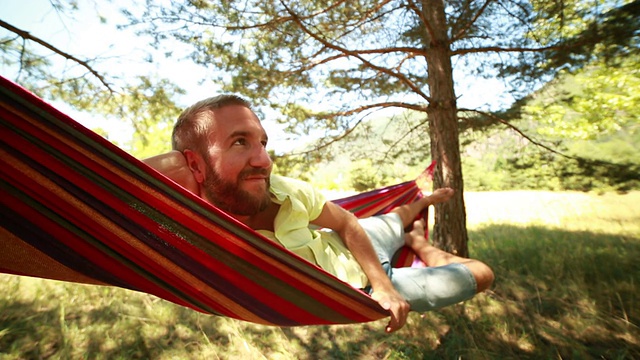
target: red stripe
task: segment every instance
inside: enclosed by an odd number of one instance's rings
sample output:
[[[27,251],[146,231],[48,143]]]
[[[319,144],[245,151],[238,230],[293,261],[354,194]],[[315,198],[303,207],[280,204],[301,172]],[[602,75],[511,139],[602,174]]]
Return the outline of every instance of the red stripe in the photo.
[[[147,280],[125,267],[119,262],[105,255],[104,253],[90,245],[82,238],[77,236],[74,232],[68,230],[35,209],[29,206],[8,194],[1,199],[5,206],[11,206],[11,209],[18,214],[28,219],[35,225],[43,229],[57,241],[67,246],[76,252],[81,254],[99,267],[123,280],[134,288],[143,289],[166,299],[185,306],[189,305],[172,294],[159,287],[151,286]]]
[[[38,130],[21,127],[30,133],[40,133],[37,135],[44,139],[44,142],[60,150],[72,159],[78,162],[107,179],[116,185],[129,191],[135,190],[139,191],[138,187],[130,186],[130,183],[106,170],[101,166],[94,164],[93,160],[87,158],[82,154],[67,146],[62,142],[50,136],[45,132]],[[176,209],[173,212],[169,211],[169,216],[184,220],[197,228],[199,233],[210,233],[209,229],[198,226],[198,221],[190,221],[189,212],[178,211],[179,207],[169,206],[166,202],[158,201],[152,196],[141,196],[160,206],[163,210]],[[70,177],[72,182],[79,184],[93,194],[97,193],[99,198],[111,200],[112,197],[98,186],[93,186],[92,181],[84,181],[84,176],[76,177],[73,171],[68,171],[65,167],[64,176]],[[128,205],[120,201],[106,201],[113,207],[121,210],[125,210],[126,216],[131,218],[138,223],[150,221],[153,227],[158,227],[155,223],[138,213],[130,211]],[[298,288],[304,287],[308,292],[313,293],[320,298],[325,293],[309,285],[295,277],[291,277],[288,273],[277,271],[278,274],[287,279],[285,281],[289,283],[298,283],[294,286]],[[237,255],[247,256],[247,247],[237,247],[231,246],[230,250]],[[209,259],[204,253],[195,250],[190,252],[193,256],[201,261]],[[162,235],[162,239],[171,240],[171,243],[176,243],[184,245],[184,241],[174,236],[166,237]],[[281,306],[282,299],[274,295],[272,298],[275,305]],[[258,257],[252,256],[253,260],[263,266],[269,262],[259,261]],[[244,286],[251,285],[256,285],[245,279]],[[52,161],[51,158],[41,154],[45,161]],[[345,312],[353,312],[353,309],[346,309]],[[267,266],[270,272],[276,270]],[[327,297],[322,302],[326,302],[331,299]],[[149,229],[149,222],[145,228]],[[254,289],[254,286],[249,286],[250,289]],[[310,315],[304,314],[305,318]],[[100,236],[105,236],[102,232]],[[229,245],[234,244],[230,241]],[[210,264],[205,261],[204,264]],[[154,232],[159,235],[157,231]]]
[[[353,202],[350,198],[346,203],[341,200],[340,204],[347,209],[354,212],[355,215],[359,217],[369,216],[380,213],[386,213],[396,206],[412,200],[419,191],[414,182],[409,182],[395,187],[379,194],[374,192],[366,193],[367,197],[361,196]]]
[[[77,174],[49,155],[35,148],[30,156],[43,164],[51,164],[48,166],[73,183],[78,185],[90,193],[103,200],[112,207],[122,212],[124,216],[139,224],[145,224],[145,228],[150,231],[157,228],[157,224],[138,212],[134,211],[125,203],[118,201],[92,182]],[[251,291],[258,288],[256,284],[242,276],[232,276],[233,271],[221,271],[225,264],[218,263],[216,267],[206,253],[195,250],[187,252],[190,256],[204,264],[211,269],[226,275],[227,279],[233,280],[255,297],[260,298],[263,303],[275,308],[282,306],[283,298],[263,292]],[[327,296],[321,291],[283,272],[278,272],[277,278],[294,285],[298,289],[306,293],[311,293],[313,297],[330,307],[342,308],[342,304]],[[157,267],[155,263],[145,261],[145,257],[134,248],[125,243],[111,240],[110,245],[121,253],[133,254],[128,258],[135,258],[137,263],[151,269],[163,279],[174,278],[172,273],[166,271],[162,268]],[[78,153],[71,154],[72,150],[62,142],[52,143],[56,140],[38,129],[29,129],[22,126],[23,130],[41,137],[50,137],[42,140],[69,156],[73,155],[78,162],[87,165],[91,163]],[[200,227],[198,222],[191,222],[188,213],[177,207],[170,206],[158,200],[155,207],[165,209],[175,209],[172,217],[180,218],[194,226],[193,231]],[[108,238],[112,233],[96,224],[85,229],[99,238]],[[293,304],[288,309],[288,313],[307,321],[312,317],[309,313],[297,308]],[[184,241],[176,236],[164,236],[170,234],[153,231],[156,235],[175,245],[177,241],[184,245]],[[247,247],[227,247],[225,249],[238,256],[247,258]],[[16,137],[11,141],[7,141],[15,148],[26,148],[31,144]],[[256,257],[253,257],[250,262],[268,271],[273,275],[273,269]],[[113,174],[102,167],[92,166],[93,170],[107,178]],[[59,214],[74,215],[75,209],[58,208]],[[353,317],[353,310],[346,308],[337,311],[349,317]],[[82,220],[88,224],[93,222],[90,217],[82,216]],[[210,233],[209,229],[201,228],[200,233],[204,230]],[[154,197],[147,198],[156,202]],[[123,181],[119,176],[114,178]],[[46,203],[45,198],[39,200]],[[181,288],[185,292],[187,289]]]
[[[29,179],[20,178],[13,181],[16,186],[66,219],[73,219],[75,224],[92,236],[99,239],[107,239],[111,248],[116,249],[119,254],[127,254],[127,258],[134,259],[138,265],[151,269],[163,279],[177,279],[174,274],[159,266],[154,262],[147,261],[148,257],[122,240],[113,236],[113,230],[106,228],[92,217],[77,211],[76,207],[62,201],[56,195],[46,196],[50,191]],[[31,158],[36,160],[41,164],[47,164],[49,169],[53,170],[64,178],[102,199],[116,200],[112,196],[90,181],[74,172],[47,153],[20,137],[3,137],[3,141],[16,149],[22,149],[29,153]],[[146,283],[137,281],[132,283],[135,287],[142,288],[181,304],[185,303],[152,284],[147,279]],[[140,215],[135,212],[125,203],[118,201],[110,201],[111,207],[123,213],[125,217],[129,215]],[[101,264],[102,268],[110,269],[114,265],[113,261],[106,264]],[[79,242],[67,242],[60,238],[61,242],[75,247]],[[153,223],[147,230],[157,229],[157,224]],[[122,279],[131,279],[131,273],[126,273],[128,277]],[[7,179],[12,174],[6,174]]]

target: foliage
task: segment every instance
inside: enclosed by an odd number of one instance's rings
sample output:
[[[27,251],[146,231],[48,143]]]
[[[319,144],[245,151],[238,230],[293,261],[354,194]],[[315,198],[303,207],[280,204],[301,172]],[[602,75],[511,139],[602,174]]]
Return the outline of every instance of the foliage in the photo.
[[[139,158],[147,157],[169,151],[171,147],[170,142],[173,125],[182,109],[177,106],[173,100],[179,95],[184,94],[184,90],[174,85],[166,79],[152,79],[145,76],[137,77],[136,82],[131,81],[125,88],[116,93],[103,89],[97,89],[92,98],[88,98],[82,95],[86,87],[77,87],[78,83],[67,81],[59,86],[47,89],[50,98],[61,100],[78,109],[82,109],[104,118],[103,122],[120,122],[124,121],[130,124],[134,129],[132,138],[129,144],[120,144],[126,146],[128,151]]]
[[[206,315],[160,300],[153,296],[111,287],[90,286],[6,275],[0,275],[0,357],[7,360],[31,358],[154,359],[420,359],[632,359],[640,357],[640,318],[638,284],[640,266],[636,260],[640,255],[640,193],[598,196],[578,193],[534,192],[468,193],[470,247],[476,257],[490,264],[498,277],[493,290],[463,304],[424,314],[411,314],[405,327],[393,334],[384,334],[385,320],[366,324],[283,328],[262,326]]]
[[[14,75],[4,75],[9,77],[13,76],[16,81],[42,97],[46,97],[57,90],[62,92],[64,88],[71,91],[88,102],[101,91],[115,92],[115,88],[111,81],[112,77],[104,74],[97,70],[97,66],[106,59],[98,57],[91,59],[82,59],[41,39],[27,31],[16,27],[0,19],[0,27],[9,32],[0,38],[0,51],[3,55],[2,64],[12,71]],[[75,1],[56,0],[51,2],[52,8],[61,18],[65,16],[72,17],[78,7]]]
[[[103,129],[107,128],[107,122],[121,122],[126,121],[133,130],[134,135],[130,144],[118,144],[128,148],[135,156],[145,156],[168,150],[169,137],[165,136],[178,112],[175,101],[178,96],[184,94],[184,90],[173,84],[170,80],[152,75],[123,75],[123,69],[116,67],[118,57],[97,56],[86,59],[79,55],[67,52],[27,31],[15,27],[0,19],[0,27],[8,31],[8,35],[0,35],[0,53],[2,53],[2,65],[10,71],[2,75],[12,79],[44,99],[68,105],[81,112],[102,118],[99,127]],[[74,21],[80,8],[76,0],[52,0],[50,4],[53,12],[57,15],[61,22]],[[118,134],[105,134],[107,138]],[[99,16],[101,23],[107,20]],[[95,12],[100,12],[96,5]]]
[[[80,111],[102,118],[100,126],[103,130],[107,122],[127,122],[134,130],[130,144],[117,144],[125,147],[133,154],[140,157],[145,157],[168,151],[170,147],[171,128],[180,111],[174,100],[180,95],[184,94],[184,90],[173,84],[167,79],[159,79],[146,76],[139,76],[128,80],[124,87],[118,89],[111,83],[108,88],[98,79],[87,74],[81,66],[72,66],[59,75],[55,66],[48,60],[48,56],[32,51],[26,44],[18,45],[18,38],[0,40],[0,50],[7,56],[2,58],[5,65],[18,67],[14,80],[26,87],[42,98],[62,102]],[[105,132],[104,136],[108,138],[114,135]]]
[[[221,70],[218,80],[227,85],[226,90],[242,93],[256,101],[281,110],[281,121],[286,123],[291,131],[301,134],[313,133],[315,129],[324,129],[318,135],[328,143],[345,131],[359,124],[356,113],[374,108],[396,107],[423,111],[430,100],[424,57],[428,54],[432,37],[419,4],[397,0],[378,5],[360,1],[328,3],[314,1],[294,2],[173,2],[169,4],[148,3],[145,13],[133,13],[134,6],[126,10],[134,27],[155,37],[158,46],[172,37],[192,47],[189,59],[208,68]],[[607,61],[637,52],[638,1],[588,1],[566,0],[555,2],[513,0],[502,2],[490,1],[482,3],[459,1],[447,2],[446,15],[452,57],[469,66],[467,74],[497,75],[507,77],[515,89],[524,81],[533,88],[562,68],[576,69],[599,55]],[[99,93],[106,86],[109,92],[117,91],[108,77],[100,78],[93,66],[102,59],[81,59],[58,49],[57,53],[68,57],[67,64],[63,78],[51,71],[50,55],[33,51],[26,33],[17,32],[0,42],[4,62],[20,69],[20,81],[44,96],[56,97],[63,92],[84,110],[94,111],[95,99],[110,99]],[[67,15],[78,10],[78,2],[56,0],[51,4],[60,15]],[[57,91],[39,91],[48,87],[60,87]],[[167,54],[178,57],[173,49],[165,49]],[[130,91],[126,85],[121,93]]]
[[[461,124],[464,148],[463,163],[467,188],[473,190],[534,189],[597,191],[638,189],[640,156],[640,113],[639,109],[640,77],[638,65],[638,54],[614,61],[617,66],[611,66],[611,62],[597,61],[573,73],[566,72],[517,104],[509,111],[495,117],[509,118],[512,129],[529,134],[538,134],[544,141],[536,143],[547,148],[536,148],[533,137],[523,140],[517,132],[500,132],[498,128],[485,126],[478,129],[469,125],[473,120],[465,119]],[[493,118],[477,116],[479,120],[490,119],[483,125],[490,125]]]
[[[285,176],[297,178],[306,181],[310,181],[311,179],[310,175],[315,171],[314,166],[315,162],[307,156],[304,160],[299,157],[295,157],[284,155],[277,155],[274,150],[269,150],[270,157],[272,158],[274,164],[272,172]]]
[[[563,189],[584,191],[595,190],[603,191],[612,190],[623,192],[640,188],[640,148],[639,144],[640,134],[636,134],[635,139],[631,140],[627,133],[622,135],[597,142],[578,142],[571,144],[570,152],[581,155],[578,160],[561,159],[559,175]]]
[[[624,128],[636,132],[640,123],[640,111],[638,105],[640,101],[640,55],[619,59],[616,66],[611,66],[601,60],[574,74],[565,73],[536,94],[523,109],[522,118],[537,125],[537,132],[549,139],[594,139],[617,132]]]
[[[416,16],[393,2],[379,6],[363,2],[342,2],[331,5],[312,1],[286,3],[257,1],[245,3],[226,2],[222,3],[202,1],[186,3],[173,2],[171,7],[150,6],[146,12],[133,21],[150,23],[149,31],[158,41],[171,37],[189,44],[193,50],[189,58],[199,64],[220,70],[217,81],[226,84],[224,90],[242,94],[261,104],[277,109],[283,115],[278,120],[288,126],[288,130],[297,134],[308,134],[320,129],[327,142],[357,122],[349,116],[359,107],[354,101],[362,104],[383,94],[409,90],[400,78],[419,80],[417,87],[424,87],[424,73],[412,74],[420,70],[419,59],[403,58],[397,36]],[[374,70],[376,66],[387,68],[391,63],[402,67],[395,71]],[[343,117],[329,117],[330,112],[342,113]],[[381,31],[389,31],[387,36]]]
[[[388,181],[384,175],[380,176],[376,170],[372,165],[371,161],[367,159],[363,159],[352,163],[350,174],[351,176],[351,185],[354,190],[358,192],[362,192],[380,187]]]
[[[30,82],[24,83],[24,85],[35,90],[32,91],[37,92],[37,86],[28,86],[36,79],[40,79],[53,78],[47,71],[47,67],[51,66],[51,61],[45,57],[38,55],[32,50],[26,47],[19,40],[18,36],[0,38],[0,51],[3,55],[0,59],[3,66],[10,67],[17,67],[17,74],[19,78],[22,78]]]
[[[171,150],[171,135],[175,121],[182,110],[173,100],[180,94],[184,94],[184,90],[172,84],[166,79],[153,81],[148,78],[142,77],[139,84],[127,88],[121,98],[112,102],[118,108],[104,111],[110,113],[126,114],[135,129],[130,151],[134,155],[140,158],[156,155]]]
[[[316,141],[294,150],[291,154],[277,157],[276,164],[281,168],[279,161],[287,160],[285,162],[296,165],[287,167],[289,176],[304,178],[325,190],[363,191],[414,179],[431,163],[431,158],[423,156],[429,147],[429,139],[416,130],[426,120],[423,113],[407,111],[401,113],[375,117],[364,120],[351,132],[340,140],[323,147]]]
[[[567,74],[546,86],[521,103],[519,111],[510,120],[528,133],[540,133],[547,139],[556,139],[548,146],[574,158],[570,158],[536,147],[516,133],[498,128],[467,128],[468,122],[461,122],[463,152],[462,160],[465,177],[465,189],[473,191],[528,189],[594,191],[624,191],[639,189],[640,139],[637,95],[640,91],[635,85],[638,74],[637,63],[628,58],[617,69],[599,62],[573,74]],[[340,179],[342,185],[353,182],[352,187],[360,191],[414,178],[429,163],[416,148],[428,148],[428,139],[412,132],[424,119],[416,111],[391,116],[367,119],[340,142],[327,147],[322,157],[332,159],[327,161],[313,160],[317,166],[331,174],[327,179]],[[402,145],[403,135],[411,136],[410,146]],[[350,176],[344,169],[355,167]],[[575,116],[558,116],[571,111]],[[602,129],[597,135],[593,130],[594,126]],[[331,183],[320,183],[326,189]],[[559,117],[558,121],[547,120]],[[297,164],[306,163],[301,159]]]
[[[553,49],[551,55],[543,65],[544,69],[562,69],[569,68],[574,70],[592,62],[596,59],[601,59],[607,64],[621,57],[632,55],[639,56],[640,45],[637,28],[640,28],[640,1],[617,1],[601,0],[597,1],[566,1],[549,3],[544,1],[536,2],[547,14],[557,14],[544,20],[547,24],[558,23],[558,29],[562,29],[562,34],[544,32],[538,35],[556,37],[553,35],[559,35],[564,46]],[[594,11],[594,7],[605,10],[601,12]],[[544,25],[536,29],[543,29],[548,28]]]
[[[627,191],[640,188],[640,134],[631,135],[624,129],[617,133],[594,140],[566,141],[558,149],[572,157],[555,154],[526,143],[516,144],[495,136],[468,146],[463,162],[467,190],[476,191],[520,189],[593,191],[601,192],[608,191]],[[517,139],[517,134],[510,137]]]
[[[387,1],[381,4],[359,1],[328,3],[309,0],[293,2],[264,1],[232,2],[172,2],[170,6],[148,3],[145,13],[135,14],[125,9],[133,25],[142,33],[154,36],[159,46],[170,38],[191,46],[190,60],[203,66],[220,70],[217,81],[224,84],[226,91],[241,93],[259,103],[279,110],[282,115],[279,119],[292,133],[307,134],[320,130],[323,143],[328,143],[359,123],[353,115],[375,108],[397,107],[424,111],[432,96],[426,86],[428,71],[425,58],[429,52],[432,32],[426,19],[424,5],[404,0]],[[513,1],[490,2],[447,1],[446,17],[452,58],[461,60],[468,68],[459,69],[468,75],[499,76],[506,78],[514,91],[524,88],[532,89],[552,77],[562,68],[577,69],[604,53],[609,60],[615,55],[624,55],[637,46],[634,24],[638,21],[636,9],[640,2],[589,1],[565,0],[557,2]]]
[[[434,183],[438,186],[450,186],[457,190],[451,202],[437,208],[438,219],[452,219],[447,228],[439,226],[434,229],[434,240],[455,239],[459,254],[465,255],[467,236],[464,224],[463,186],[456,112],[457,103],[452,62],[456,64],[456,76],[482,76],[503,78],[517,97],[528,93],[553,77],[562,69],[577,70],[601,54],[606,60],[633,54],[637,49],[638,1],[592,0],[588,2],[565,0],[553,2],[517,0],[475,2],[463,0],[429,0],[417,2],[411,0],[328,2],[320,0],[288,1],[200,1],[148,2],[139,14],[133,5],[124,10],[139,34],[152,36],[158,49],[173,56],[188,48],[186,58],[218,76],[213,80],[224,84],[223,90],[243,94],[260,105],[272,108],[292,133],[314,136],[320,139],[319,147],[327,146],[351,133],[373,109],[399,108],[428,114],[428,120],[411,129],[409,133],[429,134],[431,151],[419,146],[421,158],[433,157],[437,162]],[[49,84],[69,98],[78,97],[80,103],[95,105],[95,99],[101,99],[100,87],[105,86],[113,96],[118,90],[92,66],[93,62],[80,59],[45,44],[48,49],[78,65],[79,70]],[[54,1],[55,9],[77,8],[77,1]],[[37,41],[25,32],[0,23],[23,40]],[[392,143],[372,163],[386,163]],[[400,134],[401,149],[415,145]],[[144,144],[146,134],[138,129],[141,139],[133,145]],[[119,108],[129,108],[133,104],[126,99]],[[145,123],[143,131],[157,126]],[[157,128],[166,133],[166,126],[160,123]],[[28,53],[23,47],[17,59]],[[177,46],[173,39],[186,46]]]

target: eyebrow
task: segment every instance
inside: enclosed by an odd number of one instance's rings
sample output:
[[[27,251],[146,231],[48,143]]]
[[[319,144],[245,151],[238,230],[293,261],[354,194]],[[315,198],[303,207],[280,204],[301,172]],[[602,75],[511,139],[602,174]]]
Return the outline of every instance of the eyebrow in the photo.
[[[250,131],[242,130],[237,130],[230,134],[228,138],[231,139],[238,137],[249,137],[252,135]],[[264,139],[264,140],[268,141],[268,135],[263,131],[262,135]]]

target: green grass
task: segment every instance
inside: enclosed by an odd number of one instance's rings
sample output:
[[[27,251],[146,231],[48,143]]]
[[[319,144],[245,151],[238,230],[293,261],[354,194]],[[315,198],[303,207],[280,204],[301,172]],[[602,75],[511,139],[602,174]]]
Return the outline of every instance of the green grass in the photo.
[[[471,253],[491,265],[497,274],[493,290],[468,302],[424,315],[411,314],[405,328],[388,336],[383,331],[385,321],[354,325],[283,328],[262,326],[201,314],[148,295],[110,287],[89,286],[5,275],[0,275],[0,359],[401,359],[632,359],[640,357],[640,191],[625,195],[607,194],[601,196],[579,193],[523,192],[467,193],[467,207]]]

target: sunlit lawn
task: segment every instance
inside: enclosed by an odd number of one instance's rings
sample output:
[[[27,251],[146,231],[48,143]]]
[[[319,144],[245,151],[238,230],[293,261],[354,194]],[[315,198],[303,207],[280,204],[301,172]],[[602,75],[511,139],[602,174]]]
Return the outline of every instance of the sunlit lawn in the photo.
[[[77,359],[370,359],[640,359],[640,199],[640,191],[626,195],[540,192],[499,192],[495,193],[467,193],[466,201],[471,253],[491,265],[497,276],[494,289],[466,303],[424,315],[412,314],[407,325],[392,336],[383,333],[384,321],[357,325],[287,328],[267,327],[201,314],[148,295],[115,288],[79,285],[4,275],[0,276],[0,359]]]

